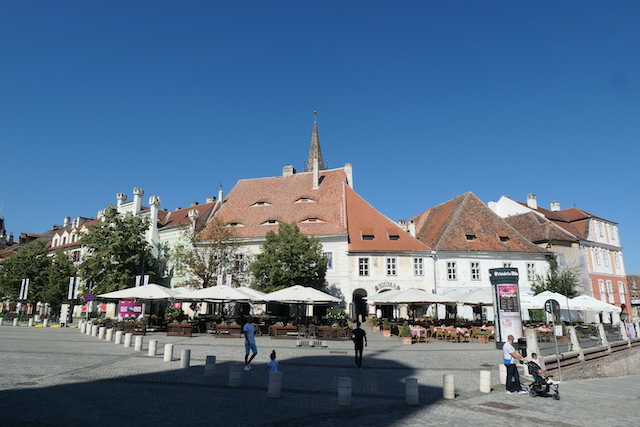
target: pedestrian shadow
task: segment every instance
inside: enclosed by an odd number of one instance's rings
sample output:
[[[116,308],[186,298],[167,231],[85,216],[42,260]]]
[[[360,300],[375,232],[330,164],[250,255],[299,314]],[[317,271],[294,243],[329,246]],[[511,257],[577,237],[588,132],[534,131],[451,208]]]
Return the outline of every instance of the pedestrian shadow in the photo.
[[[61,426],[109,422],[109,424],[134,423],[139,426],[164,425],[171,423],[178,425],[201,426],[233,425],[238,426],[278,426],[299,425],[312,426],[354,424],[382,426],[395,424],[416,411],[438,402],[442,396],[442,388],[418,385],[419,401],[417,405],[407,405],[405,393],[405,380],[415,374],[412,368],[398,361],[378,359],[368,365],[366,357],[362,369],[355,368],[352,356],[334,354],[330,355],[312,355],[280,360],[280,370],[283,374],[280,397],[275,399],[267,396],[269,373],[262,374],[264,363],[254,363],[251,371],[241,371],[240,386],[230,387],[230,373],[235,362],[226,361],[216,364],[213,376],[205,376],[204,361],[193,360],[190,368],[178,369],[180,361],[165,362],[161,369],[151,373],[127,375],[114,369],[103,379],[91,379],[87,376],[107,375],[104,371],[88,373],[82,368],[56,380],[65,384],[46,386],[36,378],[28,383],[10,384],[11,388],[0,391],[0,425]],[[351,401],[349,406],[340,406],[338,400],[339,378],[351,378]]]

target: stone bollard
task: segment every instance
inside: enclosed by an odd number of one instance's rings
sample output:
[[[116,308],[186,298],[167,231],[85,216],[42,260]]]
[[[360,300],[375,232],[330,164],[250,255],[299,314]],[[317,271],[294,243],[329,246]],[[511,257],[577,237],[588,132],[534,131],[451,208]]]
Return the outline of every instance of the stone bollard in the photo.
[[[85,333],[87,335],[91,335],[93,328],[93,324],[91,322],[87,322],[87,327]]]
[[[148,356],[155,356],[157,352],[157,345],[158,341],[156,340],[150,340],[149,343]]]
[[[338,377],[338,406],[351,406],[351,378],[347,377]]]
[[[92,337],[96,337],[98,336],[99,326],[97,325],[92,325],[91,330],[91,335]]]
[[[113,328],[108,328],[107,330],[106,328],[105,340],[109,342],[112,341],[113,337]]]
[[[114,343],[117,345],[121,344],[122,342],[123,331],[116,331],[115,336],[115,338]]]
[[[241,380],[242,364],[238,363],[233,363],[230,365],[229,378],[229,386],[232,387],[239,387],[241,384]]]
[[[448,374],[443,376],[443,397],[446,399],[454,399],[455,397],[454,375],[450,374]]]
[[[134,350],[137,351],[142,351],[143,343],[143,336],[136,336],[135,339],[135,343]]]
[[[49,327],[49,319],[47,318],[46,317],[43,321],[43,327]]]
[[[34,320],[33,318],[29,318],[28,323],[28,327],[33,327],[34,325]]]
[[[131,347],[133,337],[133,333],[129,332],[124,335],[124,347]]]
[[[87,326],[85,321],[84,320],[80,320],[79,324],[79,328],[78,328],[81,334],[82,332],[82,334],[86,333],[86,328]]]
[[[419,405],[419,399],[418,382],[417,378],[407,378],[405,381],[405,387],[406,403],[409,405]]]
[[[269,379],[267,396],[270,398],[279,398],[281,393],[282,376],[282,372],[279,371],[269,372]]]
[[[204,369],[204,376],[207,377],[211,377],[215,375],[215,370],[216,356],[206,356],[206,361]]]
[[[4,317],[0,317],[0,326],[3,326],[4,321]]]
[[[13,320],[13,326],[18,326],[18,320],[19,319],[15,318]]]
[[[173,352],[174,344],[165,344],[164,351],[164,361],[167,362],[171,362],[173,359]]]
[[[191,350],[189,349],[182,349],[181,352],[180,367],[181,369],[185,369],[189,368],[190,364],[190,360]]]
[[[499,367],[499,378],[500,384],[505,385],[506,385],[507,370],[505,365],[504,364],[500,364]]]
[[[479,391],[483,393],[490,393],[491,391],[491,372],[486,370],[482,370],[481,372],[480,370],[480,384]]]
[[[100,326],[98,330],[98,339],[104,339],[105,337],[105,335],[106,327],[102,326]]]

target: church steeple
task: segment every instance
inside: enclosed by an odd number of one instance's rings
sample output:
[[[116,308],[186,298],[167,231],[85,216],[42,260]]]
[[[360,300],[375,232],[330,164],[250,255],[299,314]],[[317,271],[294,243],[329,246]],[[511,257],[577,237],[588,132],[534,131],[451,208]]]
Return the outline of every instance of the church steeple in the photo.
[[[318,169],[320,170],[324,170],[324,163],[321,150],[318,132],[316,117],[317,112],[314,110],[314,118],[312,135],[308,159],[304,168],[304,172],[309,172],[313,171],[314,164],[314,160],[317,159]]]

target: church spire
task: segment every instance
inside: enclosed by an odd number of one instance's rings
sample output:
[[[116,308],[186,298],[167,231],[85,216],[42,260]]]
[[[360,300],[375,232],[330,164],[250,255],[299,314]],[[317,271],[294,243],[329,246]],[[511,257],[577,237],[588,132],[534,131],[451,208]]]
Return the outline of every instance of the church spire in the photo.
[[[313,171],[314,160],[317,159],[318,163],[318,170],[324,170],[324,163],[322,155],[318,133],[317,123],[316,118],[317,111],[314,111],[314,118],[312,135],[308,159],[305,166],[304,172],[309,172]]]

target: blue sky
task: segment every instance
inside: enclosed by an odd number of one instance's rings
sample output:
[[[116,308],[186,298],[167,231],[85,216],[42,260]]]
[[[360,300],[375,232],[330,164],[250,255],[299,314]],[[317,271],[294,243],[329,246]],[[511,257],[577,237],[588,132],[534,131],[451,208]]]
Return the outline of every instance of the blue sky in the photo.
[[[405,219],[470,190],[486,203],[506,195],[524,202],[528,193],[535,193],[542,207],[557,199],[563,208],[574,206],[618,223],[628,273],[640,273],[640,236],[637,158],[640,133],[640,3],[632,1],[296,1],[0,1],[0,145],[5,177],[0,181],[0,201],[8,232],[44,232],[68,216],[92,217],[124,191],[131,199],[134,186],[162,199],[162,207],[170,210],[217,195],[220,183],[227,194],[238,180],[278,175],[287,163],[301,170],[308,153],[314,109],[317,115],[323,154],[330,168],[353,163],[355,190],[390,219]]]

